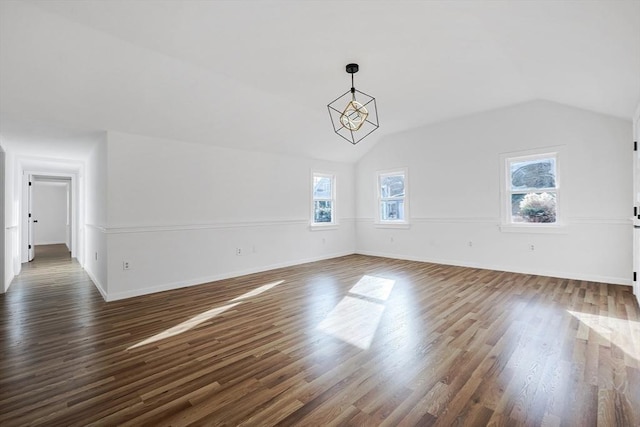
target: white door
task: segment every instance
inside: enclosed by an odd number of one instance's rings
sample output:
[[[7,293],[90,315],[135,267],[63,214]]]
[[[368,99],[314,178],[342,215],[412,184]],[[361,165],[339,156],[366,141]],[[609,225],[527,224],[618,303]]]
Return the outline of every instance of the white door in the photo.
[[[32,184],[33,180],[33,176],[29,174],[28,181],[27,197],[28,215],[28,261],[32,261],[35,256],[34,219],[32,214],[33,200],[33,188]]]
[[[633,226],[634,224],[633,237],[634,244],[633,251],[633,268],[634,274],[633,291],[640,303],[640,145],[640,106],[634,121],[634,162],[633,172],[634,180],[633,187],[634,193],[634,213]]]
[[[633,287],[634,293],[639,301],[640,303],[640,227],[636,226],[634,228],[634,240],[633,255],[634,259],[633,262],[634,274],[634,278]]]

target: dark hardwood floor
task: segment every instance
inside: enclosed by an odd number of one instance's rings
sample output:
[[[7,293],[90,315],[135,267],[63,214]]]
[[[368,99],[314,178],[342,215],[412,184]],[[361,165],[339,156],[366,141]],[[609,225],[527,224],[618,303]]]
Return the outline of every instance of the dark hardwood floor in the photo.
[[[629,287],[354,255],[105,304],[85,272],[58,247],[43,247],[15,280],[8,293],[0,296],[1,347],[0,376],[0,426],[148,425],[351,426],[640,426],[640,311]]]

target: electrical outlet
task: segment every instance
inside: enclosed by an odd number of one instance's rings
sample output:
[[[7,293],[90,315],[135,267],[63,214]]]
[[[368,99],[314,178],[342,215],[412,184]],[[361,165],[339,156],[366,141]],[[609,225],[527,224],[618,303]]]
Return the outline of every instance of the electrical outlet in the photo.
[[[529,250],[532,251],[536,250],[535,249],[535,248],[534,244],[530,244],[529,246]]]
[[[472,241],[468,241],[468,245],[469,247],[473,247],[473,242]]]
[[[241,256],[242,254],[242,249],[240,248],[236,248],[236,254],[237,256]]]
[[[97,262],[98,258],[98,252],[95,252],[95,259]]]
[[[123,270],[129,270],[131,267],[130,262],[126,261],[123,261]]]

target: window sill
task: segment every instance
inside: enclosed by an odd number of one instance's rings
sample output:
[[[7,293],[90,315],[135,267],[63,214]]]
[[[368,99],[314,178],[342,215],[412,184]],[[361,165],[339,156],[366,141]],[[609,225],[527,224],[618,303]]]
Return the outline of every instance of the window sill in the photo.
[[[339,224],[337,223],[314,223],[310,224],[309,229],[312,231],[334,230],[339,228]]]
[[[568,234],[565,225],[551,225],[531,224],[527,225],[523,224],[504,224],[500,225],[501,232],[516,233],[546,234]]]
[[[374,225],[377,228],[384,228],[403,229],[409,229],[410,227],[410,223],[406,222],[375,222]]]

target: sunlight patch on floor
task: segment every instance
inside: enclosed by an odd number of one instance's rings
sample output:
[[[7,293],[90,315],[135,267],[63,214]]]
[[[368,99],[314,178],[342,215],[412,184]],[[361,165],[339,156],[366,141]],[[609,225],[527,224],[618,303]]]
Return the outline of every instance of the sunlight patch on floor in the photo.
[[[246,300],[261,294],[266,291],[271,289],[285,281],[281,280],[258,287],[229,301],[231,303],[220,307],[213,308],[197,315],[175,326],[148,338],[132,346],[127,348],[127,350],[133,349],[162,340],[175,336],[195,328],[199,325],[240,304]]]
[[[348,295],[343,298],[317,327],[317,329],[332,336],[366,351],[370,347],[385,309],[385,304],[396,281],[379,277],[365,275],[349,291]]]
[[[364,275],[349,291],[349,293],[376,299],[383,301],[387,300],[392,290],[395,283],[394,280],[379,277]]]
[[[630,357],[638,361],[640,360],[640,322],[595,314],[585,313],[567,310],[573,316],[578,319],[581,323],[578,330],[577,338],[588,339],[588,332],[593,331],[619,348]]]
[[[199,314],[177,325],[138,343],[128,348],[128,349],[132,349],[155,342],[169,338],[177,335],[192,329],[204,322],[240,304],[240,302],[230,304],[220,307],[215,308]]]
[[[244,294],[231,300],[231,302],[238,301],[242,301],[261,294],[266,291],[271,289],[285,281],[281,280],[275,282],[269,283],[247,292]]]

